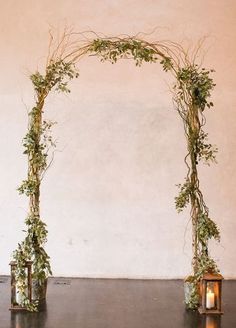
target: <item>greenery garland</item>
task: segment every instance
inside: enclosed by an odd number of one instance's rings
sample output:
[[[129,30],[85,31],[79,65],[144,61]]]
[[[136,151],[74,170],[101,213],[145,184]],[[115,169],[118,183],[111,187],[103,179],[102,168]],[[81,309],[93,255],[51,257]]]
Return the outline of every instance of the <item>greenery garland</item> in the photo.
[[[189,204],[191,205],[192,237],[193,259],[192,258],[193,275],[186,279],[194,284],[187,307],[191,309],[196,309],[199,304],[199,282],[204,273],[209,272],[214,273],[218,273],[219,271],[215,262],[210,256],[208,250],[208,241],[212,238],[220,242],[220,235],[219,230],[216,224],[209,216],[209,210],[205,203],[200,187],[197,167],[201,161],[209,165],[216,160],[216,156],[217,148],[208,142],[208,134],[204,132],[203,127],[205,124],[204,109],[213,107],[213,103],[209,100],[213,89],[215,85],[210,75],[213,71],[201,68],[195,63],[182,68],[177,71],[177,81],[174,87],[174,99],[177,110],[183,122],[187,145],[188,152],[185,158],[185,162],[188,169],[184,184],[178,186],[180,190],[178,195],[175,199],[176,208],[179,213]]]
[[[51,148],[56,146],[51,135],[51,128],[55,122],[42,120],[42,116],[45,100],[51,90],[54,89],[60,92],[70,92],[67,86],[69,80],[79,77],[73,63],[66,63],[61,60],[56,62],[52,62],[48,65],[44,76],[37,72],[30,77],[34,87],[36,100],[36,104],[29,113],[29,126],[28,131],[23,140],[24,152],[28,158],[28,175],[26,180],[24,180],[18,190],[20,194],[25,194],[29,199],[29,213],[25,221],[27,228],[25,239],[19,244],[17,250],[14,252],[13,257],[17,264],[15,272],[18,292],[21,294],[21,305],[31,311],[37,311],[38,301],[30,302],[27,293],[27,283],[24,265],[27,260],[33,260],[33,278],[39,285],[43,285],[47,277],[52,274],[48,255],[43,247],[47,240],[47,232],[46,225],[42,220],[40,216],[40,188],[42,179],[51,162],[47,163],[49,152]]]
[[[19,291],[24,297],[21,305],[32,311],[37,310],[37,302],[31,304],[26,294],[26,286],[24,262],[28,260],[33,260],[33,277],[42,284],[51,271],[49,257],[43,247],[47,239],[46,225],[40,218],[40,189],[41,181],[48,167],[47,161],[49,149],[55,146],[50,133],[53,123],[44,121],[42,117],[46,98],[51,91],[69,92],[68,85],[69,81],[79,76],[75,66],[78,60],[86,54],[98,56],[104,61],[109,61],[113,64],[122,58],[134,60],[137,66],[141,66],[145,62],[152,63],[159,62],[162,66],[164,71],[172,73],[176,81],[173,87],[173,99],[177,110],[183,122],[188,151],[185,160],[187,168],[187,173],[184,183],[179,185],[179,193],[175,200],[176,209],[179,213],[190,204],[191,209],[193,258],[192,262],[193,274],[189,277],[189,281],[193,282],[194,286],[190,299],[187,306],[192,309],[197,308],[199,301],[198,283],[204,272],[218,272],[218,268],[208,252],[208,241],[213,238],[219,241],[220,237],[219,230],[216,224],[209,216],[209,210],[205,203],[200,189],[197,166],[202,160],[207,163],[214,162],[217,149],[208,142],[208,134],[202,129],[205,123],[204,110],[212,107],[213,103],[209,100],[215,84],[210,76],[213,71],[202,68],[189,59],[188,55],[179,44],[168,42],[162,42],[150,43],[144,40],[132,37],[97,39],[91,41],[70,43],[71,33],[65,33],[53,51],[49,50],[49,57],[46,70],[44,75],[37,72],[31,76],[36,98],[36,104],[28,115],[30,119],[28,132],[25,137],[23,143],[25,149],[24,153],[28,156],[28,175],[19,188],[19,192],[29,197],[29,213],[26,219],[27,230],[25,238],[14,253],[14,258],[17,264],[15,273]]]

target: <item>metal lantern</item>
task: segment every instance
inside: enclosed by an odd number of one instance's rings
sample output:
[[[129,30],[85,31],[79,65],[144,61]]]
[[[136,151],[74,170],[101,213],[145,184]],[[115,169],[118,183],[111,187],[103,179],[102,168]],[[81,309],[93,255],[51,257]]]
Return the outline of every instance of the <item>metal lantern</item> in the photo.
[[[201,280],[200,285],[200,289],[201,305],[199,308],[199,312],[202,314],[223,314],[222,309],[221,311],[222,295],[222,282],[223,278],[222,275],[218,274],[213,274],[207,273],[209,274],[204,274]]]
[[[26,310],[26,308],[20,305],[21,301],[21,297],[22,297],[17,287],[17,283],[15,275],[16,266],[16,262],[12,261],[11,263],[10,261],[11,271],[11,305],[10,310],[16,310],[14,311],[21,310]],[[24,266],[26,274],[27,286],[25,291],[28,298],[31,304],[32,298],[32,261],[26,261]]]

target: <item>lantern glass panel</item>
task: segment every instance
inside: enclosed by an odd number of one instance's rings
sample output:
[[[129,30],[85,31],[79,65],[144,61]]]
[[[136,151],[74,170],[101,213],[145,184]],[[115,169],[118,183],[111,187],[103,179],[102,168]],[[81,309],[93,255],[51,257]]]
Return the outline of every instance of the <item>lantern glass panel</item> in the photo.
[[[15,295],[15,302],[19,305],[23,302],[24,298],[20,290],[20,287],[18,283],[16,281],[15,286],[15,290],[16,288]],[[25,273],[25,283],[26,287],[24,291],[25,296],[28,297],[29,292],[28,289],[28,272],[27,268],[24,269]]]
[[[22,287],[18,281],[16,281],[16,277],[15,273],[16,267],[16,262],[12,261],[10,264],[11,268],[11,306],[10,310],[26,310],[25,306],[22,305],[25,299],[25,296],[31,303],[32,287],[32,277],[31,270],[32,262],[30,261],[26,261],[23,270],[22,274],[23,273],[22,277],[24,280],[25,289],[22,292]]]
[[[210,310],[211,309],[217,309],[218,298],[219,294],[219,285],[217,281],[209,281],[207,282],[206,295],[206,309]]]

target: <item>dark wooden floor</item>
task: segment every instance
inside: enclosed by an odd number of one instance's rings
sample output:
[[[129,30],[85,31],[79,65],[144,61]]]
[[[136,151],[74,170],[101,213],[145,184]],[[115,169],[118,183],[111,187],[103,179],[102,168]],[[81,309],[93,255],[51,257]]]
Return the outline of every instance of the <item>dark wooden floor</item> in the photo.
[[[183,302],[183,290],[182,281],[178,280],[118,280],[96,279],[50,279],[48,286],[47,301],[45,310],[38,313],[13,313],[9,311],[10,294],[9,277],[0,277],[0,328],[191,328],[236,328],[236,281],[224,281],[223,290],[223,305],[224,315],[210,317],[202,316],[197,313],[189,312],[185,310]]]

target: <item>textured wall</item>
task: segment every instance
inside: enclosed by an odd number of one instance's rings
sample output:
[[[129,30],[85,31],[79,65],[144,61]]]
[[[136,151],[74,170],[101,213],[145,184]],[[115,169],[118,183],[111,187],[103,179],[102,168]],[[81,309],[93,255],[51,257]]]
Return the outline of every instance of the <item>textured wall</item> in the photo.
[[[182,126],[177,114],[173,109],[169,87],[172,81],[157,64],[136,68],[133,62],[122,61],[115,65],[103,64],[95,58],[85,58],[80,64],[80,78],[72,84],[72,95],[54,95],[47,101],[46,116],[59,122],[54,130],[58,145],[54,163],[44,181],[42,189],[42,217],[48,223],[49,235],[47,249],[52,259],[54,275],[99,277],[160,278],[182,277],[190,273],[190,261],[191,257],[189,216],[188,211],[178,215],[175,210],[173,200],[177,192],[176,184],[182,182],[185,175],[184,157],[186,150]],[[218,164],[209,168],[204,166],[200,171],[201,183],[210,212],[220,227],[222,234],[221,246],[212,245],[212,254],[218,259],[223,275],[236,278],[235,212],[236,208],[235,196],[236,192],[235,164],[236,158],[235,117],[236,53],[235,34],[236,4],[233,0],[220,1],[156,0],[111,0],[95,1],[69,0],[65,1],[1,0],[0,21],[1,40],[0,83],[0,147],[1,151],[0,170],[0,274],[9,273],[8,263],[11,253],[23,236],[24,220],[27,210],[27,200],[16,193],[16,187],[26,175],[26,159],[22,154],[21,140],[25,133],[27,125],[27,111],[33,103],[32,89],[28,77],[37,67],[42,68],[47,52],[49,26],[62,28],[65,24],[72,25],[76,31],[92,30],[110,35],[125,33],[133,35],[141,31],[149,33],[156,27],[152,39],[169,39],[192,47],[204,36],[208,36],[201,53],[206,67],[217,69],[214,77],[217,84],[213,97],[216,109],[207,112],[207,129],[210,134],[210,140],[219,146]]]

